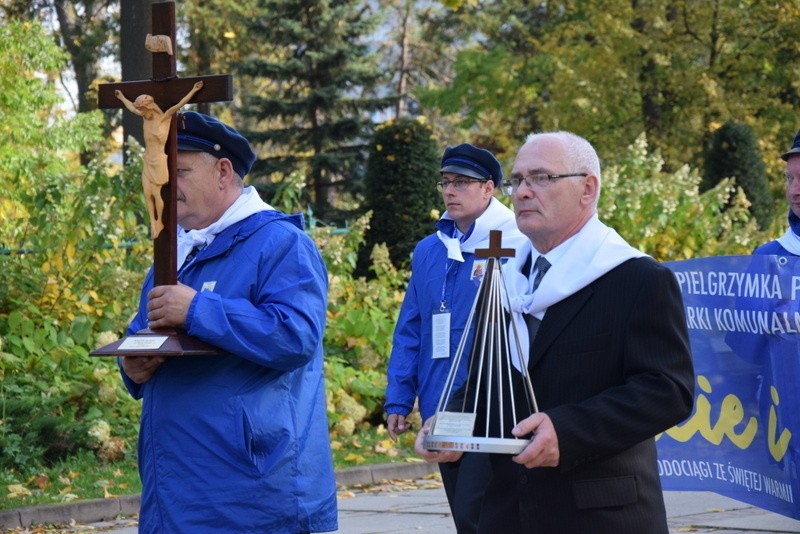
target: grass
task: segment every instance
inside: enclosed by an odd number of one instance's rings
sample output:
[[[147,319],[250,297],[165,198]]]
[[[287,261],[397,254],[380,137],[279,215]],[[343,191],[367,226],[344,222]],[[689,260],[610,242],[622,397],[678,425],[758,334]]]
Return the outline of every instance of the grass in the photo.
[[[43,504],[52,504],[111,497],[139,493],[141,489],[136,463],[135,452],[128,452],[122,461],[107,464],[99,461],[91,451],[85,451],[51,467],[35,472],[25,474],[8,470],[0,471],[0,510],[5,510]]]
[[[127,451],[123,461],[107,464],[98,460],[92,452],[86,451],[54,466],[35,472],[23,474],[15,471],[0,471],[0,510],[7,510],[29,506],[105,498],[140,493],[141,489],[134,446]],[[390,440],[383,426],[361,428],[352,437],[333,439],[331,444],[335,469],[339,470],[355,466],[394,462],[415,461],[417,457],[413,450],[414,432],[403,434],[397,445]]]

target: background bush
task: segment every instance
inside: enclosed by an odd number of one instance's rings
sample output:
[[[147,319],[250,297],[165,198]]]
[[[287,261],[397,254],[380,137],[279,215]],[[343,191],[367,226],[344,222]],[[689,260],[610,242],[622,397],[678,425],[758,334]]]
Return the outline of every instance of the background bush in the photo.
[[[372,210],[372,218],[363,248],[360,253],[359,274],[369,275],[369,260],[374,246],[382,243],[388,245],[390,261],[399,268],[406,268],[410,262],[410,256],[417,242],[431,232],[435,221],[439,218],[442,201],[435,184],[438,180],[441,157],[430,127],[421,119],[402,118],[386,122],[377,127],[370,149],[365,179],[365,202],[367,209]]]
[[[0,469],[23,470],[50,464],[83,449],[100,449],[100,445],[90,432],[104,422],[113,422],[114,433],[133,439],[140,409],[123,391],[114,360],[88,358],[88,354],[105,339],[110,341],[122,334],[136,302],[136,294],[148,262],[149,249],[138,244],[145,232],[135,217],[141,205],[138,166],[121,171],[106,164],[103,153],[89,166],[81,165],[77,154],[102,141],[102,116],[99,112],[65,116],[58,106],[61,98],[43,73],[58,73],[65,58],[44,29],[37,24],[12,22],[0,27],[0,186],[4,194],[0,198],[0,307]],[[107,443],[120,438],[108,435]]]
[[[729,121],[713,133],[710,145],[704,154],[705,170],[701,187],[703,191],[710,189],[726,178],[735,178],[736,184],[741,187],[750,203],[749,210],[761,228],[767,228],[772,220],[773,212],[773,198],[770,190],[765,167],[753,129],[745,124]]]

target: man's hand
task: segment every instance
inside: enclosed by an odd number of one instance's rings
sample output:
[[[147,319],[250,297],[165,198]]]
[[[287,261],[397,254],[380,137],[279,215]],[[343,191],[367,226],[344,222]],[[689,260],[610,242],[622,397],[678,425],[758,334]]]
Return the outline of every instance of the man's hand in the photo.
[[[424,446],[424,439],[430,432],[436,416],[431,416],[423,425],[417,436],[414,449],[426,462],[431,463],[454,462],[459,460],[463,454],[461,451],[445,451],[427,450]]]
[[[515,462],[524,465],[528,468],[539,467],[555,467],[559,465],[560,455],[557,435],[551,420],[545,413],[540,412],[534,414],[519,422],[512,430],[512,434],[518,437],[533,433],[531,441],[520,454],[511,458]]]
[[[134,383],[139,384],[147,382],[153,375],[160,365],[164,362],[165,358],[158,356],[121,356],[121,365],[124,372]]]
[[[189,307],[197,292],[190,287],[179,283],[178,285],[169,285],[157,286],[150,290],[147,296],[148,300],[148,316],[148,327],[153,329],[173,327],[184,327]]]
[[[396,443],[398,435],[403,433],[411,428],[411,424],[406,422],[405,416],[398,414],[389,414],[387,418],[387,430],[390,437]]]

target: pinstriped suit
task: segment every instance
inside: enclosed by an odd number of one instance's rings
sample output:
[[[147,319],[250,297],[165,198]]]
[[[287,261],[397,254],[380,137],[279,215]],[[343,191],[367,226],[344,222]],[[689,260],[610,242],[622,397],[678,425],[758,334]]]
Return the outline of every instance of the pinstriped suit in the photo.
[[[529,368],[540,410],[547,413],[555,426],[560,452],[559,467],[528,469],[512,462],[509,455],[492,455],[493,480],[488,487],[481,512],[480,533],[650,534],[667,532],[665,509],[657,469],[654,436],[688,417],[693,406],[694,376],[681,294],[672,272],[649,258],[636,258],[623,263],[573,295],[547,309],[531,349]]]

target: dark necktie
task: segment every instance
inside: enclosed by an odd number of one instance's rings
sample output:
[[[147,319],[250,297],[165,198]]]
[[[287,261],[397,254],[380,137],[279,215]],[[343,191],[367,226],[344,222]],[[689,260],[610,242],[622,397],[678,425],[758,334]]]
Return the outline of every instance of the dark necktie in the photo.
[[[551,265],[545,258],[543,255],[540,255],[535,262],[537,272],[534,278],[533,287],[533,291],[535,292],[541,282],[543,277]],[[524,314],[524,315],[529,334],[529,339],[531,346],[537,333],[541,321],[531,314]]]

